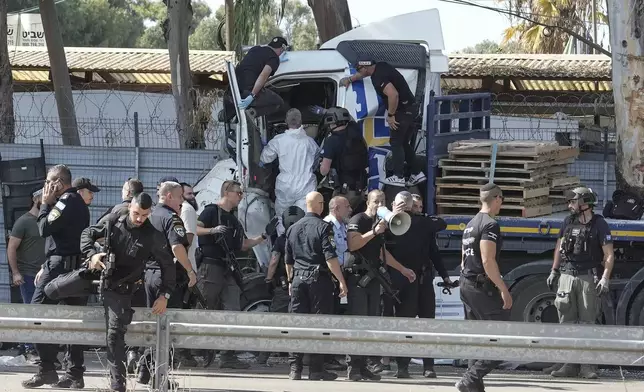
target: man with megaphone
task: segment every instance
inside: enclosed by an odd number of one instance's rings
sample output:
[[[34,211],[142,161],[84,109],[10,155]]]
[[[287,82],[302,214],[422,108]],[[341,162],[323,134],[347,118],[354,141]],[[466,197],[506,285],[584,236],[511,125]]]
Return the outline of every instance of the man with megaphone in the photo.
[[[367,208],[365,212],[357,214],[351,218],[347,227],[348,237],[348,248],[351,254],[345,261],[345,277],[348,289],[348,305],[347,314],[362,316],[380,316],[380,289],[391,290],[389,278],[384,265],[387,265],[398,271],[412,283],[416,278],[414,271],[401,265],[386,249],[384,234],[387,228],[395,235],[400,235],[408,230],[411,219],[409,215],[402,211],[402,205],[396,205],[393,211],[389,211],[385,206],[385,194],[378,189],[370,191],[367,198]],[[348,355],[348,373],[347,378],[353,381],[368,380],[380,380],[380,376],[372,373],[367,367],[364,356]]]

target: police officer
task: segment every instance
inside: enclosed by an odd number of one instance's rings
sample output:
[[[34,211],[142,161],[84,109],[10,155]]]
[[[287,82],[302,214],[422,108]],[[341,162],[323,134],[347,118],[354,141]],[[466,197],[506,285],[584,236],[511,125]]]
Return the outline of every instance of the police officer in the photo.
[[[600,215],[594,214],[593,209],[597,201],[595,193],[589,188],[581,186],[566,193],[571,214],[564,220],[554,254],[554,260],[551,273],[546,282],[552,291],[556,289],[555,307],[558,311],[560,323],[594,324],[600,312],[601,306],[600,296],[609,292],[609,282],[614,262],[614,254],[611,232],[605,219]],[[596,366],[592,365],[565,364],[560,369],[550,372],[553,377],[579,377],[591,379],[597,378]]]
[[[395,236],[388,233],[387,237],[390,252],[402,265],[413,270],[418,279],[411,283],[394,270],[390,272],[393,284],[398,290],[401,303],[394,303],[396,317],[408,317],[435,318],[435,295],[433,287],[433,267],[435,267],[446,284],[452,284],[443,262],[436,241],[436,233],[446,228],[446,222],[440,218],[418,213],[413,211],[413,195],[405,190],[396,195],[393,205],[400,204],[411,217],[411,224],[409,230],[400,236]],[[411,378],[408,369],[411,358],[407,357],[398,357],[396,378]],[[423,376],[427,378],[437,378],[434,369],[434,360],[430,358],[423,358],[424,369]]]
[[[196,283],[196,273],[192,268],[188,256],[187,249],[189,245],[184,225],[178,214],[180,212],[183,199],[183,190],[181,185],[176,182],[167,181],[160,184],[158,192],[159,202],[153,210],[149,218],[150,222],[156,230],[164,233],[170,253],[179,261],[175,265],[176,269],[177,283],[173,291],[169,292],[161,283],[161,268],[158,260],[148,260],[144,280],[148,307],[151,308],[160,296],[164,296],[168,301],[168,308],[183,308],[183,297],[186,287],[193,287]],[[151,353],[147,352],[140,363],[138,382],[146,385],[150,381],[151,359]],[[174,358],[183,362],[184,366],[197,364],[185,355],[185,351],[176,350]]]
[[[500,211],[503,201],[502,190],[496,185],[491,183],[482,187],[480,191],[480,200],[482,204],[480,211],[467,225],[463,232],[462,245],[462,258],[460,283],[460,296],[464,306],[466,320],[486,320],[509,321],[509,310],[512,305],[512,298],[508,289],[500,274],[498,263],[502,245],[500,227],[494,218]],[[461,379],[456,384],[456,388],[461,392],[484,392],[483,377],[497,367],[502,361],[480,360],[475,361],[471,360],[469,367]]]
[[[152,198],[147,193],[140,193],[131,200],[127,211],[121,215],[109,214],[97,224],[84,230],[81,236],[81,249],[85,257],[90,259],[88,267],[92,270],[101,270],[105,268],[104,253],[98,253],[94,247],[94,242],[100,238],[105,238],[107,225],[111,225],[110,247],[115,259],[114,269],[110,279],[102,293],[107,323],[107,357],[111,378],[111,390],[118,392],[126,392],[125,353],[125,334],[134,312],[131,308],[132,295],[136,290],[143,275],[146,262],[151,256],[158,262],[161,269],[161,293],[172,293],[175,285],[175,267],[164,234],[154,228],[148,219],[152,206]],[[160,295],[154,302],[152,309],[153,314],[162,314],[166,310],[168,299],[165,295]]]
[[[56,277],[79,267],[81,263],[80,238],[81,232],[89,225],[90,214],[87,206],[81,197],[71,185],[72,181],[71,173],[68,167],[64,165],[56,165],[48,171],[42,195],[42,202],[37,220],[41,237],[46,238],[45,250],[47,259],[35,278],[36,287],[32,300],[32,304],[55,304],[56,302],[47,297],[44,292],[44,287]],[[22,383],[24,388],[33,388],[48,384],[55,384],[59,388],[72,388],[76,389],[84,387],[83,375],[85,370],[84,363],[83,346],[68,346],[67,350],[68,360],[68,368],[66,374],[59,380],[55,367],[58,345],[46,344],[36,344],[35,347],[40,357],[38,373]],[[64,301],[67,305],[87,305],[87,297],[69,298]]]
[[[414,149],[412,145],[413,138],[415,130],[414,121],[418,111],[416,107],[415,98],[404,77],[392,66],[385,62],[377,62],[368,56],[361,56],[355,65],[357,73],[341,80],[340,85],[347,86],[366,77],[371,77],[373,86],[377,94],[383,101],[387,109],[387,122],[391,130],[390,135],[390,141],[393,165],[393,175],[385,179],[383,183],[390,185],[403,187],[416,185],[426,180],[425,175],[420,171],[408,177],[405,174],[405,160],[410,169],[406,171],[411,173],[411,168],[415,159]]]
[[[389,253],[384,244],[385,239],[383,234],[386,229],[386,222],[378,218],[377,213],[378,208],[385,205],[385,196],[383,192],[377,189],[369,192],[367,199],[367,211],[354,215],[347,225],[348,239],[348,249],[351,253],[350,261],[345,263],[346,278],[349,289],[347,314],[361,316],[380,316],[380,293],[381,287],[377,280],[373,279],[365,284],[361,284],[361,279],[369,272],[366,262],[373,268],[378,269],[383,263],[400,272],[410,283],[416,279],[415,273],[410,269],[403,266]],[[348,355],[348,374],[347,378],[353,381],[368,380],[380,380],[380,376],[368,370],[364,356]],[[393,212],[399,212],[401,206],[397,205]]]
[[[307,212],[305,216],[290,227],[286,233],[285,262],[290,284],[289,289],[291,296],[290,312],[305,314],[332,314],[334,309],[334,302],[333,297],[334,285],[331,274],[338,280],[340,287],[340,297],[347,296],[347,286],[338,261],[334,241],[334,235],[332,225],[324,221],[320,216],[324,209],[324,198],[319,192],[310,192],[306,197]],[[337,379],[337,374],[324,370],[324,355],[316,354],[311,354],[309,364],[309,380],[333,380]],[[291,353],[289,360],[290,364],[290,380],[300,380],[303,366],[303,353]]]
[[[199,268],[199,279],[198,288],[204,296],[209,309],[236,311],[241,311],[240,297],[243,289],[238,282],[242,271],[230,271],[227,262],[231,261],[228,257],[235,257],[234,252],[248,250],[267,239],[266,233],[255,238],[245,239],[243,227],[233,212],[242,200],[243,192],[239,183],[231,180],[223,182],[220,193],[222,197],[218,202],[205,206],[198,218],[197,229],[199,244],[201,250],[198,262]],[[247,363],[240,361],[235,355],[233,351],[221,351],[219,367],[223,368],[244,369],[250,367]]]
[[[324,176],[330,175],[333,179],[334,196],[345,195],[354,209],[363,201],[363,193],[367,185],[368,150],[362,134],[362,130],[353,119],[347,109],[339,107],[332,107],[324,112],[322,122],[323,126],[328,127],[331,132],[324,141],[321,153],[322,159],[320,166],[320,173]]]
[[[288,290],[288,279],[284,262],[286,239],[285,233],[278,236],[273,245],[271,259],[267,271],[265,281],[272,295],[272,299],[269,311],[272,312],[287,313],[289,308],[290,298]],[[283,212],[282,216],[282,220],[285,230],[305,216],[305,212],[300,208],[296,206],[292,206]],[[270,352],[262,352],[257,358],[257,362],[261,364],[266,364],[270,355]]]
[[[109,208],[99,219],[99,221],[105,216],[111,213],[115,213],[120,215],[122,212],[126,212],[129,205],[133,197],[138,194],[143,192],[143,186],[142,182],[135,178],[129,178],[124,184],[122,188],[122,202],[114,206]]]

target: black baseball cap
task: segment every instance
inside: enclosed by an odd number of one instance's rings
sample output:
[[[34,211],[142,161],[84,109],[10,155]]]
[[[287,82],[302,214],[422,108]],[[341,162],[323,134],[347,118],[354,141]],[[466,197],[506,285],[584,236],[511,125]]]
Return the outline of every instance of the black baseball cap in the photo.
[[[364,55],[359,55],[354,65],[355,68],[366,66],[371,66],[376,64],[376,61],[371,56],[362,54]]]
[[[159,180],[158,184],[161,184],[165,182],[174,182],[179,183],[179,181],[176,177],[172,176],[164,176]]]
[[[89,178],[77,178],[72,182],[72,186],[78,190],[83,189],[87,189],[91,191],[92,192],[98,192],[101,190],[97,186],[92,184]]]
[[[288,48],[288,43],[286,39],[282,37],[278,36],[272,39],[268,45],[269,46],[273,48]]]

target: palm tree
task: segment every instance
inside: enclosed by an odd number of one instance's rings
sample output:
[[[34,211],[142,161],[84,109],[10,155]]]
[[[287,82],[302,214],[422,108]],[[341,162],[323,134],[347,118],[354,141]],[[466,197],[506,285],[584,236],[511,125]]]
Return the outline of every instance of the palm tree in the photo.
[[[506,29],[504,35],[504,42],[509,42],[514,39],[518,40],[524,49],[530,53],[563,53],[564,49],[570,38],[570,34],[558,27],[567,28],[582,36],[586,36],[588,29],[588,22],[591,18],[592,0],[503,0],[509,12],[515,15],[511,18],[512,26]],[[597,11],[597,15],[602,21],[606,18],[603,13]]]

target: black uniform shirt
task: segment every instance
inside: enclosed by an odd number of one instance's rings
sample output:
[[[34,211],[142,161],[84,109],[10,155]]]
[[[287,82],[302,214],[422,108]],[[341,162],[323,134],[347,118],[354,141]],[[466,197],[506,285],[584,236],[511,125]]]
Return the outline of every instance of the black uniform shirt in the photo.
[[[414,104],[415,100],[414,96],[409,87],[405,79],[397,69],[385,62],[377,62],[374,73],[371,76],[372,83],[376,92],[382,99],[386,108],[388,109],[388,98],[384,93],[384,89],[390,82],[394,86],[398,93],[399,97],[399,101],[397,111],[403,109],[407,109]]]
[[[591,245],[591,249],[590,253],[594,256],[595,260],[589,261],[587,263],[600,263],[603,259],[603,251],[602,246],[613,243],[611,231],[603,215],[593,214],[592,226],[589,235],[590,236],[589,241]],[[575,215],[569,215],[564,221],[560,230],[558,238],[561,239],[564,235],[568,226],[573,225],[580,225],[579,218]]]
[[[386,236],[389,244],[388,249],[394,258],[404,266],[413,270],[417,273],[421,271],[423,265],[428,266],[430,260],[432,261],[438,272],[441,277],[447,277],[449,276],[443,264],[436,240],[436,233],[445,228],[445,222],[441,218],[408,212],[411,218],[411,225],[409,230],[405,233],[399,236],[395,236],[388,231]]]
[[[204,225],[204,228],[213,228],[220,225],[227,226],[230,230],[225,239],[225,243],[230,251],[233,252],[241,250],[244,238],[244,231],[242,225],[234,214],[223,209],[216,204],[208,204],[200,214],[197,220]],[[204,257],[207,257],[219,260],[223,260],[227,255],[226,251],[219,239],[218,235],[212,235],[203,235],[198,237],[199,245],[201,247]]]
[[[109,208],[97,221],[97,222],[101,220],[106,216],[109,214],[115,214],[120,215],[125,212],[128,208],[131,201],[131,199],[127,199],[129,200],[124,200],[120,203],[115,205],[115,206]]]
[[[361,255],[368,261],[375,264],[381,262],[382,249],[385,239],[384,235],[377,235],[377,236],[368,241],[363,247],[351,253]],[[350,220],[347,226],[347,233],[354,232],[361,234],[365,234],[374,229],[377,223],[377,217],[371,218],[365,213],[360,213],[353,216]],[[358,256],[356,259],[356,264],[360,264],[362,261]]]
[[[286,233],[285,262],[288,265],[293,265],[295,269],[309,270],[318,266],[322,266],[322,270],[326,268],[326,262],[337,257],[335,246],[334,235],[332,224],[323,220],[319,215],[307,211],[304,217],[299,220],[288,229]]]
[[[147,261],[152,258],[159,263],[162,273],[162,283],[161,292],[171,293],[175,287],[176,273],[171,252],[168,248],[168,242],[163,233],[155,229],[148,219],[141,227],[133,226],[126,214],[109,214],[98,223],[87,228],[81,233],[81,250],[84,256],[88,258],[99,252],[94,248],[94,242],[100,238],[104,238],[106,234],[107,223],[111,222],[110,248],[115,256],[115,268],[113,274],[113,283],[133,283],[141,278]]]
[[[462,273],[466,277],[474,277],[480,274],[486,274],[483,266],[480,248],[480,241],[483,240],[491,241],[496,243],[496,260],[498,264],[502,245],[502,241],[499,223],[487,214],[479,212],[467,225],[463,233],[462,244],[464,255],[464,268]]]
[[[331,167],[339,171],[341,157],[346,145],[347,133],[347,129],[333,132],[324,140],[321,154],[322,158],[330,159],[332,163]]]
[[[273,49],[267,46],[255,46],[249,50],[242,60],[236,67],[235,71],[237,78],[239,88],[241,92],[245,90],[252,90],[253,86],[266,65],[270,66],[272,70],[270,76],[273,76],[280,64],[279,58]]]
[[[76,188],[70,188],[63,193],[53,207],[51,207],[43,202],[37,219],[40,235],[46,239],[45,250],[47,257],[54,255],[61,256],[72,256],[81,254],[80,247],[80,237],[81,233],[90,223],[90,216],[89,209],[80,195],[76,192]]]
[[[172,258],[173,257],[172,246],[177,245],[183,245],[186,249],[190,246],[186,233],[183,221],[175,211],[169,207],[163,204],[158,204],[150,215],[148,219],[155,229],[165,234],[167,245],[167,250]],[[156,260],[151,260],[147,264],[148,268],[159,268],[159,265]]]
[[[284,262],[285,256],[286,236],[285,233],[279,236],[278,236],[272,248],[272,256],[278,256],[279,258],[277,267],[275,271],[274,278],[278,279],[281,276],[286,276],[285,264]]]

